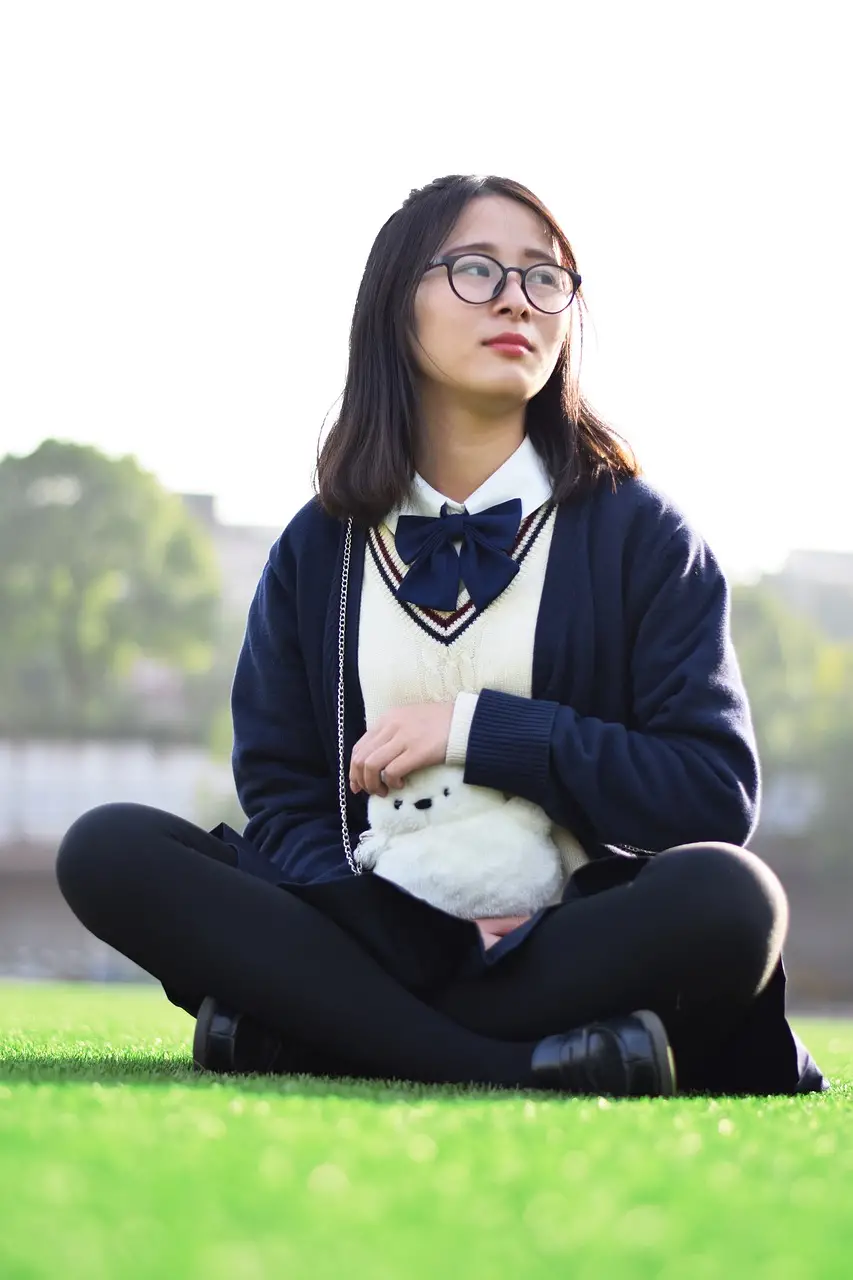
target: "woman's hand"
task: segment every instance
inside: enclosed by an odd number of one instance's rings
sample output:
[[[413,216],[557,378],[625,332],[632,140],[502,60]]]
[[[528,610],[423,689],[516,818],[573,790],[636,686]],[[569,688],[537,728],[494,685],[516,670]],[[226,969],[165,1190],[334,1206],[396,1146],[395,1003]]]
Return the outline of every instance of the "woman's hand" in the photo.
[[[518,915],[514,916],[483,918],[474,920],[482,936],[485,948],[488,949],[502,938],[529,919],[530,915]]]
[[[352,752],[349,775],[351,790],[356,794],[363,790],[384,797],[390,789],[399,789],[408,775],[419,769],[444,763],[454,708],[454,703],[433,703],[396,708],[379,717],[375,724],[356,744]]]

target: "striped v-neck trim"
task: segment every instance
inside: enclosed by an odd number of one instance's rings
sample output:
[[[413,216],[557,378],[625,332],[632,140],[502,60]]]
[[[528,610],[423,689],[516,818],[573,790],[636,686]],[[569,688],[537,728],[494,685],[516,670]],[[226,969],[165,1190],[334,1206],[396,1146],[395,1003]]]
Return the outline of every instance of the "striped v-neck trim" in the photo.
[[[452,612],[442,612],[399,600],[396,593],[407,572],[407,565],[397,555],[393,533],[385,523],[370,530],[367,542],[369,553],[383,582],[398,604],[421,629],[440,643],[449,644],[465,631],[486,610],[478,610],[463,585],[457,602],[457,608]],[[513,560],[520,565],[546,526],[555,508],[549,500],[522,521],[511,554]],[[514,578],[497,599],[513,587]]]

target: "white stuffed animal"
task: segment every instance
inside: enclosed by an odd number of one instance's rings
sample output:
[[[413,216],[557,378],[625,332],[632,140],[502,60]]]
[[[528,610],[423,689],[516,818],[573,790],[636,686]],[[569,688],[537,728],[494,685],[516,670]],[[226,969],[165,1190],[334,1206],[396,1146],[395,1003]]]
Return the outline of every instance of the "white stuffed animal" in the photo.
[[[371,795],[367,806],[370,829],[363,834],[355,853],[361,865],[448,913],[466,919],[529,914],[558,900],[567,877],[559,850],[551,836],[551,821],[539,807],[518,797],[508,798],[501,792],[464,783],[462,768],[438,765],[412,773],[400,790],[390,791],[386,797]]]

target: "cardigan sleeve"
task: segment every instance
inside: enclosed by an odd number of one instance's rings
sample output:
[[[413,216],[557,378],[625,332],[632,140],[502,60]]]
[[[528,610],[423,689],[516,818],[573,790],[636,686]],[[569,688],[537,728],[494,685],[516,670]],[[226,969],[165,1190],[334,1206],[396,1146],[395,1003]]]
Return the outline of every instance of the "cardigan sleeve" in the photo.
[[[265,567],[249,610],[245,636],[236,668],[231,699],[234,736],[232,763],[238,798],[249,821],[243,835],[281,870],[283,879],[299,883],[317,882],[346,874],[336,782],[323,747],[298,636],[293,557],[283,537]]]
[[[745,845],[756,824],[760,787],[759,766],[749,707],[729,631],[729,594],[725,578],[706,544],[671,512],[638,539],[625,576],[624,645],[630,678],[630,714],[622,724],[579,714],[570,706],[483,690],[478,698],[467,745],[465,781],[513,792],[540,805],[557,825],[591,833],[599,843],[657,852],[684,843],[713,840]]]

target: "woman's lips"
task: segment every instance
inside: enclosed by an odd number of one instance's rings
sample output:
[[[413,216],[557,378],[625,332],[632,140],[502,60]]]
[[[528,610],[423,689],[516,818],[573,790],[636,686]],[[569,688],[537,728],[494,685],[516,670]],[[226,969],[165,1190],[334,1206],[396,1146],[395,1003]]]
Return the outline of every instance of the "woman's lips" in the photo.
[[[497,352],[518,357],[530,354],[530,348],[526,346],[521,342],[517,340],[511,342],[507,340],[491,342],[486,344],[489,348]]]

